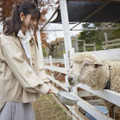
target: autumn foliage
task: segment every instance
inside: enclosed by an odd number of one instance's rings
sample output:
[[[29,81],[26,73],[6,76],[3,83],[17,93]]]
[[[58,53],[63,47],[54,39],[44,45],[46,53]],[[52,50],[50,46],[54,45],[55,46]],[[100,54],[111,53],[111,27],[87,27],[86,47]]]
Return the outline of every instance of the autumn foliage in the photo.
[[[27,0],[0,0],[0,23],[1,21],[4,25],[4,22],[7,18],[11,16],[11,13],[14,7],[19,4],[23,2],[24,1],[29,1]],[[45,24],[46,20],[45,16],[49,11],[49,9],[53,9],[58,2],[55,2],[55,0],[28,0],[31,1],[35,2],[38,6],[39,9],[41,13],[41,18],[39,24],[39,26],[41,26]],[[43,32],[41,32],[42,43],[45,44],[47,44],[46,40],[47,38],[47,34]],[[36,38],[36,35],[35,36]]]

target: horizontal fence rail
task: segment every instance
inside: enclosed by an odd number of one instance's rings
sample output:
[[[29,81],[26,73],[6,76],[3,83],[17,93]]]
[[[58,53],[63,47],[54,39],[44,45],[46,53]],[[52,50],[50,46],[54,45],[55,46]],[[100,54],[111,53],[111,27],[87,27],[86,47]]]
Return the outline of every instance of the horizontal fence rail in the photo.
[[[116,46],[120,46],[120,39],[115,39],[113,40],[108,40],[110,41],[106,40],[105,42],[102,42],[102,47],[104,48],[105,47],[106,48]],[[117,43],[116,44],[116,42],[117,42]]]
[[[52,71],[56,71],[61,73],[68,74],[68,70],[65,68],[58,67],[50,66],[46,66],[45,64],[45,69],[48,69]]]
[[[80,106],[86,111],[93,116],[98,120],[113,120],[113,119],[107,116],[106,116],[98,110],[93,106],[87,102],[80,98],[79,99],[79,100],[77,104]]]
[[[61,87],[65,90],[67,91],[68,90],[65,85],[65,83],[60,82],[54,79],[52,76],[48,75],[47,74],[47,78],[51,80],[51,81],[55,83]]]
[[[54,63],[59,63],[57,62],[64,63],[64,59],[57,59],[53,58],[52,61]],[[47,58],[44,58],[43,61],[45,63],[49,63],[51,61]]]
[[[120,39],[113,39],[115,40],[111,40],[104,42],[101,43],[104,44],[116,42],[120,41]]]
[[[92,90],[89,86],[81,84],[79,84],[75,87],[79,87],[87,91],[91,92],[91,93],[100,97],[110,102],[111,102],[116,105],[120,107],[120,93],[114,92],[115,91],[106,90],[102,90],[96,91],[98,90]]]

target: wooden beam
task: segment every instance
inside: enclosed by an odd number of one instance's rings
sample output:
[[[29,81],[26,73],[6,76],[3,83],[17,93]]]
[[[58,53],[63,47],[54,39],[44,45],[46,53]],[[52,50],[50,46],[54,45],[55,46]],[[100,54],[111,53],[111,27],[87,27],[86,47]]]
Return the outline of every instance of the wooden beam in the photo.
[[[34,2],[38,7],[38,0],[34,0]]]
[[[84,44],[84,46],[94,46],[95,44],[96,43],[92,44]]]
[[[92,31],[105,30],[109,30],[120,29],[120,27],[117,27],[113,28],[102,28],[90,29],[73,29],[69,31],[83,31],[81,30],[88,31]],[[47,31],[51,32],[56,31],[63,31],[63,29],[44,29],[41,31]]]
[[[105,45],[108,47],[116,46],[120,46],[120,43],[117,43],[113,44]]]
[[[115,40],[111,40],[106,42],[102,42],[102,44],[111,43],[115,42],[119,42],[120,40],[120,39],[113,39]]]
[[[83,115],[80,111],[75,108],[73,108],[75,112],[85,120],[90,120],[88,118]],[[81,118],[78,120],[83,120]]]
[[[60,5],[59,5],[56,10],[55,10],[53,14],[49,19],[40,30],[41,32],[43,30],[46,25],[47,25],[57,12],[60,7]]]
[[[109,4],[110,0],[107,2],[106,2],[94,11],[91,13],[86,17],[77,24],[70,29],[71,30],[77,26],[82,22],[86,21],[87,20],[93,16],[103,8],[107,5]]]

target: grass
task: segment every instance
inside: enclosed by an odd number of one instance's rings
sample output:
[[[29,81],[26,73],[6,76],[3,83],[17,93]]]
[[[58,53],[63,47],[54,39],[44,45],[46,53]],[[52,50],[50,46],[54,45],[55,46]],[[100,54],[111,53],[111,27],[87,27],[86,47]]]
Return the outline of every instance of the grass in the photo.
[[[67,115],[61,107],[56,102],[52,96],[53,95],[44,95],[46,96],[40,95],[40,99],[39,97],[36,102],[33,103],[33,106],[35,115],[35,119],[38,120],[72,120],[71,118],[67,116]]]

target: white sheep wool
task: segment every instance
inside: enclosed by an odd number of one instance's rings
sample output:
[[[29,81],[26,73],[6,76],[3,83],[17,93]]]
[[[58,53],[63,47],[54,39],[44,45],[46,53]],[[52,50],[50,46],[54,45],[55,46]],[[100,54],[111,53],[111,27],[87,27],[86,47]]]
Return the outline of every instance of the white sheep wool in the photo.
[[[23,32],[20,30],[19,30],[17,35],[20,39],[21,43],[22,44],[26,54],[27,58],[30,59],[30,63],[32,68],[32,62],[30,49],[29,42],[31,39],[32,38],[34,38],[33,33],[33,31],[31,30],[27,30],[24,35]]]

